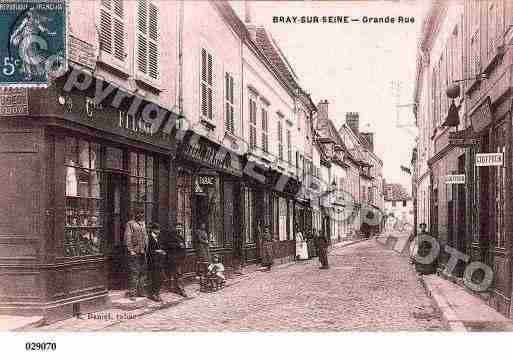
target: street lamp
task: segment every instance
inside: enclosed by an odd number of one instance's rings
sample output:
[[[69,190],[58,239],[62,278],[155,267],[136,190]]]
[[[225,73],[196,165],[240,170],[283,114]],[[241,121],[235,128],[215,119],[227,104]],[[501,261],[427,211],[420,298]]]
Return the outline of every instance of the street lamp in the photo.
[[[458,108],[455,103],[454,99],[460,96],[460,87],[458,84],[454,84],[446,89],[446,94],[448,98],[452,99],[451,104],[448,111],[447,117],[442,126],[453,127],[457,127],[460,122],[459,117]]]

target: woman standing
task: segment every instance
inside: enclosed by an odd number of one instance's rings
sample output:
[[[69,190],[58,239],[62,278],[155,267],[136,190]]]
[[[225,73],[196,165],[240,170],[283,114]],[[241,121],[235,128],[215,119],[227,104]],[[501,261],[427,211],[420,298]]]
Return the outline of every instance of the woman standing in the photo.
[[[296,226],[296,235],[295,239],[296,243],[296,259],[300,260],[304,260],[308,259],[308,252],[307,243],[305,238],[300,230],[299,226]]]

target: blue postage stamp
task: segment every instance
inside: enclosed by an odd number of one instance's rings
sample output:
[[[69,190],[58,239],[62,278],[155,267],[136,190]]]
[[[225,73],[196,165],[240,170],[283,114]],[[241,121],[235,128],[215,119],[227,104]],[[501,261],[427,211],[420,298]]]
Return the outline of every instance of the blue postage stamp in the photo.
[[[64,71],[66,67],[66,7],[65,0],[0,0],[0,41],[0,87],[44,87],[48,85],[49,79],[56,76]]]

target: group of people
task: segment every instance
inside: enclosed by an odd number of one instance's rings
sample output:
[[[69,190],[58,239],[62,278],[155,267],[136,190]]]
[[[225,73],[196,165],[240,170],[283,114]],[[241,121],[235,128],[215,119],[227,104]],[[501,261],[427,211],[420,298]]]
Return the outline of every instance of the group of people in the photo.
[[[168,276],[172,280],[173,290],[183,297],[187,297],[182,281],[182,268],[186,253],[186,249],[183,230],[183,226],[177,224],[174,231],[162,231],[158,223],[145,224],[144,211],[140,209],[135,212],[134,218],[127,223],[125,231],[125,241],[128,252],[128,264],[129,278],[127,295],[132,300],[142,296],[146,296],[146,285],[148,284],[147,297],[155,301],[162,301],[160,294],[164,276]]]
[[[184,229],[181,224],[177,224],[174,230],[162,231],[158,223],[151,223],[146,227],[144,211],[140,209],[135,211],[134,218],[127,223],[125,231],[125,241],[128,252],[128,264],[129,278],[127,295],[132,301],[137,297],[146,296],[155,301],[162,301],[160,294],[163,281],[166,276],[170,279],[171,289],[180,295],[187,297],[182,281],[183,267],[186,251]],[[200,223],[196,235],[196,250],[197,260],[203,267],[198,274],[213,277],[220,284],[225,283],[224,266],[218,255],[211,255],[211,245],[205,223]],[[312,241],[317,251],[321,265],[320,269],[329,269],[327,256],[329,244],[329,239],[316,229],[309,231],[306,240],[299,228],[296,232],[296,249],[297,259],[301,260],[309,258],[307,241]],[[260,253],[262,266],[270,271],[274,262],[273,247],[273,238],[267,225],[263,230],[257,225],[257,237],[260,242]]]

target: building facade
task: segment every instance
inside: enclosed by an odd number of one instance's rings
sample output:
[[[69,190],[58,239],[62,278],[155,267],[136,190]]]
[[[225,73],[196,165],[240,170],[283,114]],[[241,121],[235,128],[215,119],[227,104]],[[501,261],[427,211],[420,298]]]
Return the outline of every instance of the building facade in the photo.
[[[419,222],[429,222],[431,233],[452,247],[469,256],[470,261],[480,261],[493,269],[494,280],[488,292],[488,303],[505,315],[511,316],[511,243],[508,239],[511,232],[511,209],[508,189],[511,179],[511,110],[511,72],[512,57],[510,49],[512,16],[512,3],[508,1],[469,1],[464,3],[456,2],[434,2],[425,21],[422,35],[420,39],[417,67],[416,101],[418,105],[416,113],[419,132],[417,168],[418,174],[416,184]],[[492,166],[477,166],[476,159],[479,153],[501,154],[503,161]],[[447,175],[465,174],[465,183],[447,183]],[[460,261],[451,275],[461,278],[466,264]],[[426,214],[425,204],[429,200],[429,215]],[[426,191],[426,179],[429,175],[429,191]],[[454,97],[454,108],[451,99],[448,94]]]

